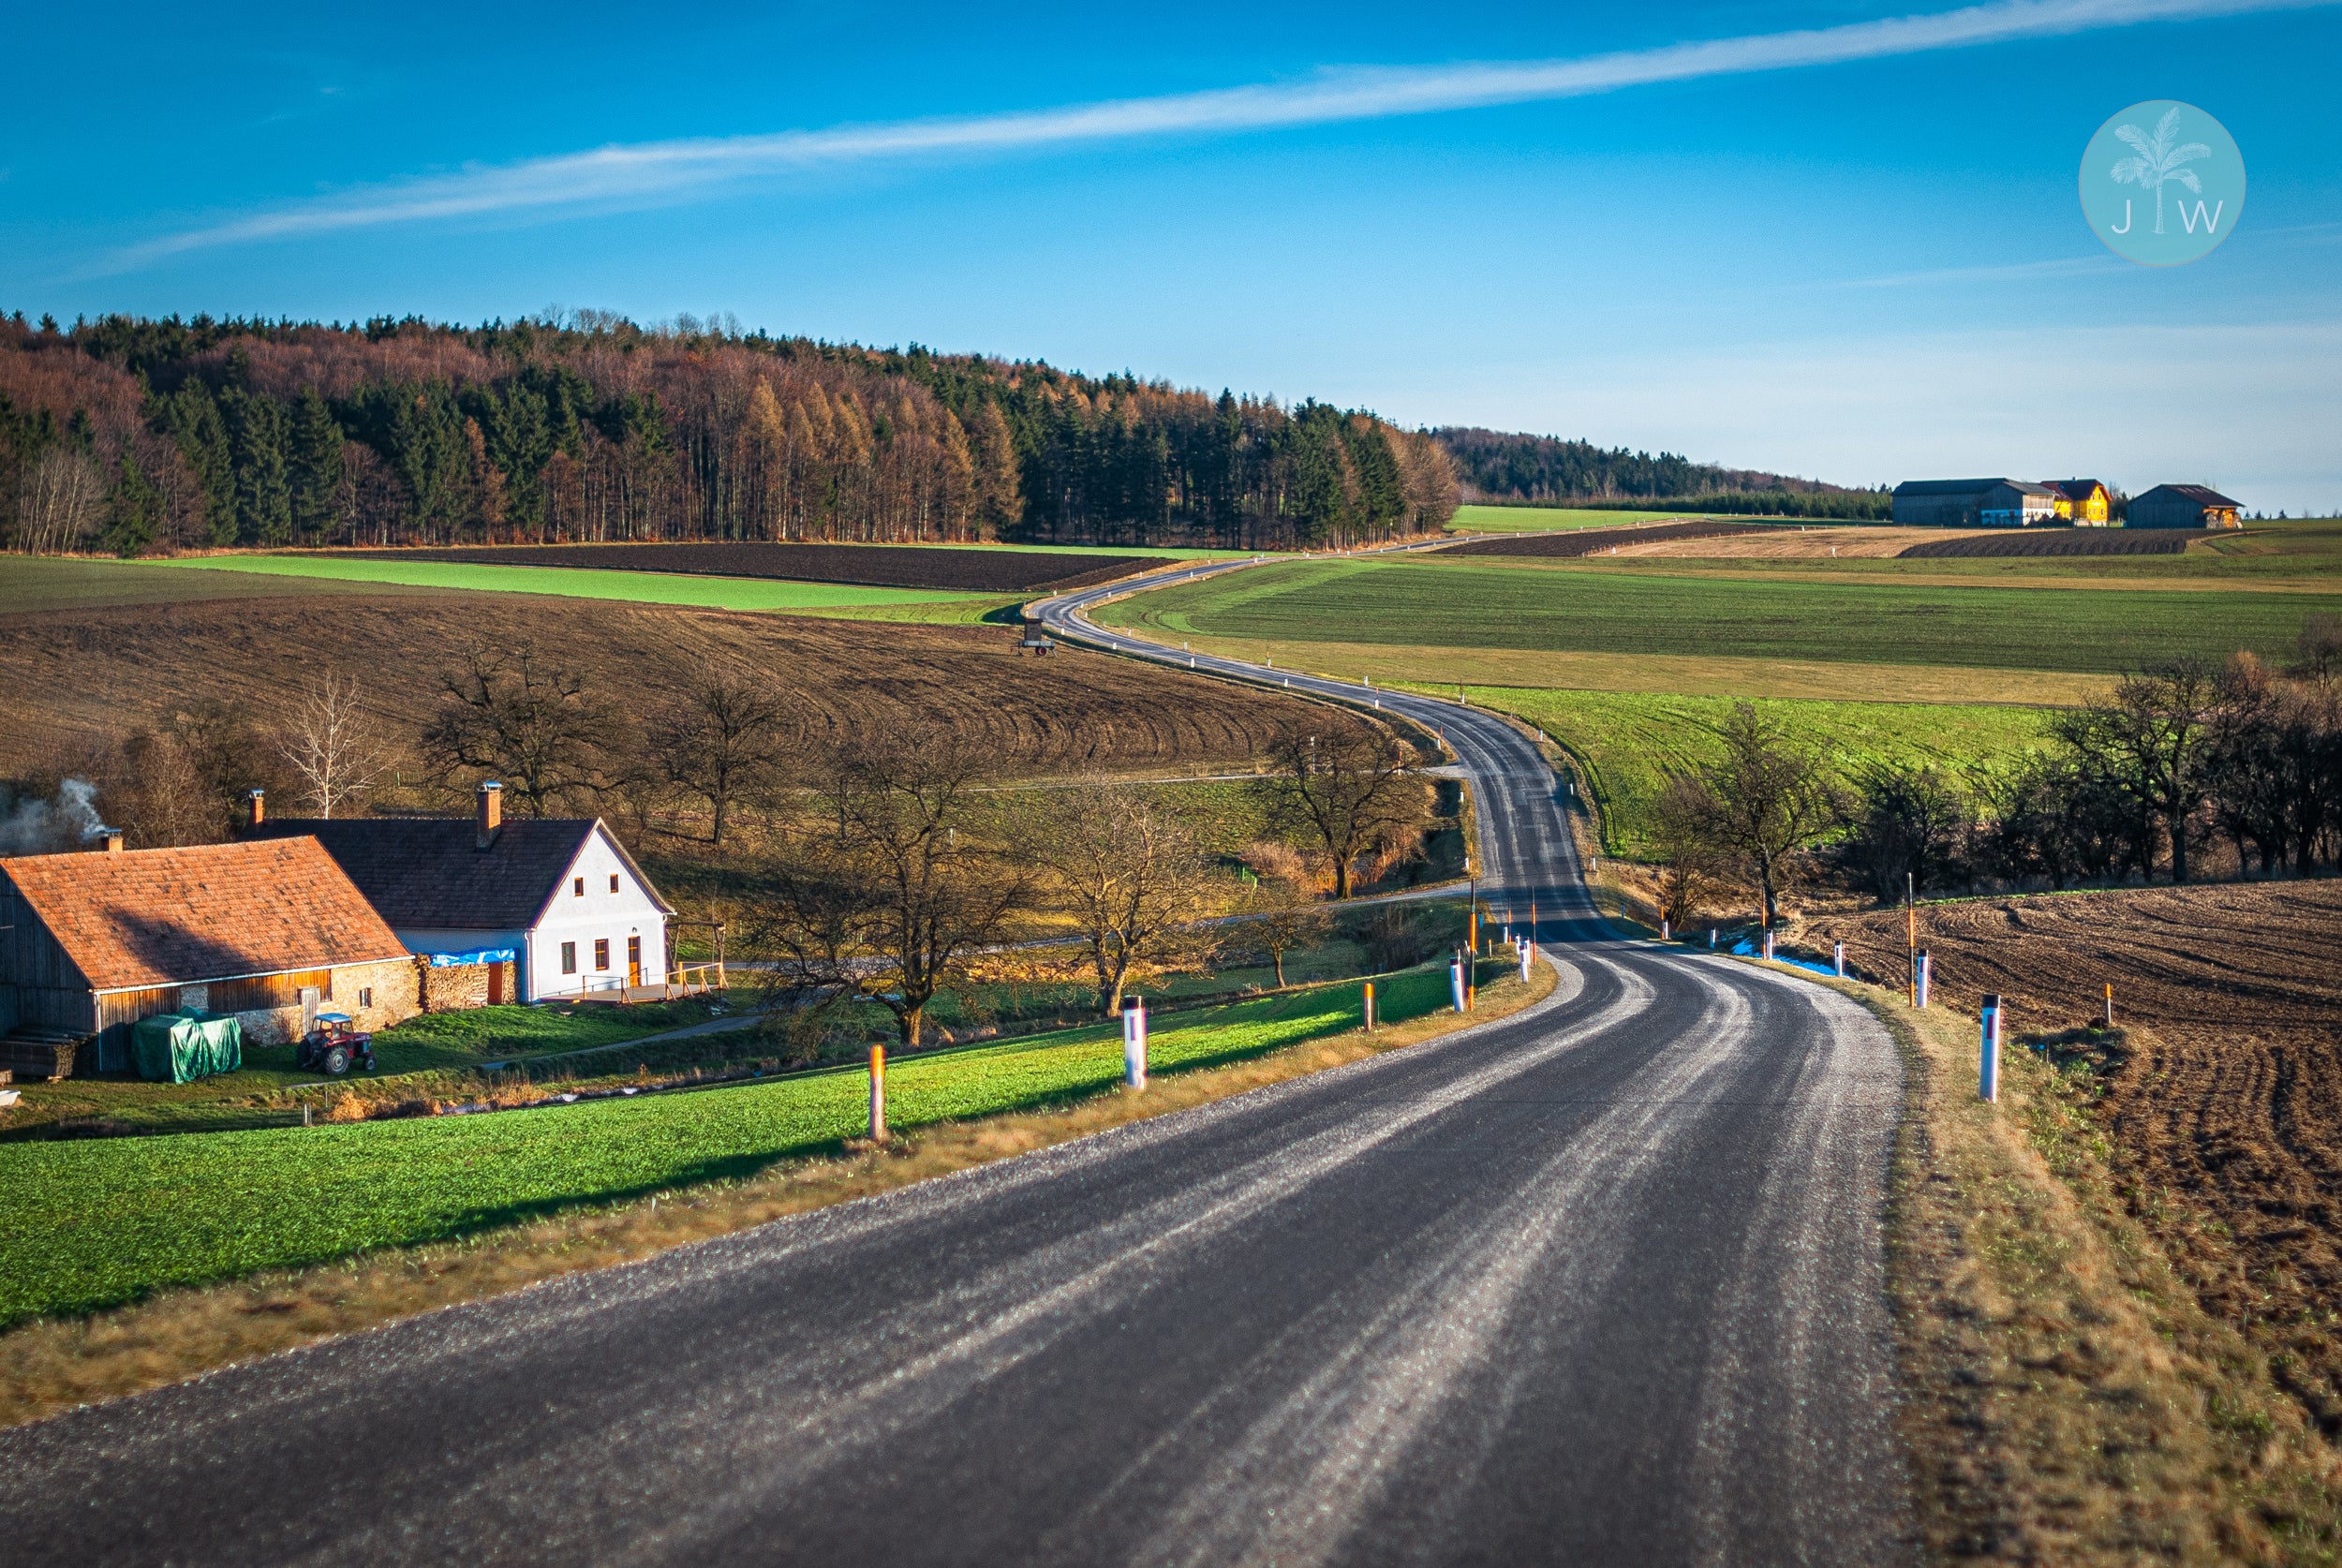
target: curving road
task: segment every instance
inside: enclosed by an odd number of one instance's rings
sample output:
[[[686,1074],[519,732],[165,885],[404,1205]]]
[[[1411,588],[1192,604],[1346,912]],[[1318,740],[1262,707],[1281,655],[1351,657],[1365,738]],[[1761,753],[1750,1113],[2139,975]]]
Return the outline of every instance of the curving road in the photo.
[[[1883,1283],[1879,1215],[1901,1079],[1892,1047],[1871,1016],[1831,992],[1745,966],[1609,939],[1590,916],[1546,768],[1520,736],[1486,716],[1425,703],[1476,779],[1485,861],[1499,901],[1536,895],[1558,990],[1535,1010],[1430,1043],[922,1186],[316,1347],[0,1435],[0,1534],[9,1563],[1879,1563],[1910,1555]],[[1091,593],[1049,607],[1061,636],[1122,644],[1079,619]]]

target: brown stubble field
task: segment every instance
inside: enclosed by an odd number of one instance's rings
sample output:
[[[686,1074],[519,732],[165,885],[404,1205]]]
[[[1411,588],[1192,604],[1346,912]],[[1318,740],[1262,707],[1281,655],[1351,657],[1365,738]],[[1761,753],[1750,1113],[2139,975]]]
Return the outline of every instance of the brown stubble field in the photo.
[[[643,724],[704,672],[726,668],[766,674],[787,702],[793,736],[804,745],[874,726],[944,723],[995,749],[1008,772],[1172,770],[1249,762],[1278,730],[1308,711],[1298,703],[1222,683],[1069,650],[1045,658],[1018,657],[1011,629],[886,624],[482,593],[332,593],[44,610],[0,614],[0,776],[33,777],[206,702],[234,703],[263,721],[327,672],[361,680],[365,703],[393,742],[413,743],[438,703],[437,681],[476,642],[509,650],[526,643],[539,658],[582,671],[591,698]]]
[[[1972,1014],[1983,992],[2006,996],[2015,1036],[2053,1036],[2053,1053],[2087,1091],[2123,1202],[2166,1251],[2210,1315],[2237,1328],[2270,1360],[2271,1373],[2332,1441],[2342,1440],[2342,880],[2320,880],[1972,900],[1920,908],[1920,942],[1931,952],[1937,1001]],[[1907,983],[1902,910],[1810,920],[1799,935],[1820,949],[1845,939],[1850,965],[1897,986]],[[2118,1031],[2110,1037],[2080,1030],[2099,1015],[2106,984],[2114,985]]]

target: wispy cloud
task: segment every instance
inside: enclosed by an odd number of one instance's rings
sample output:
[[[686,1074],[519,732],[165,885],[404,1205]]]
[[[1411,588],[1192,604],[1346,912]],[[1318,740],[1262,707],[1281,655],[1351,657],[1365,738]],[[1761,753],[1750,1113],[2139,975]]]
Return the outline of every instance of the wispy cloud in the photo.
[[[1849,288],[1886,288],[1969,283],[2019,282],[2131,271],[2130,265],[2110,255],[2039,259],[2031,261],[1928,270],[1843,280],[1839,286]]]
[[[611,203],[678,200],[751,176],[875,160],[1031,150],[1171,135],[1225,133],[1358,121],[1572,97],[1646,84],[1881,58],[2156,22],[2295,8],[2322,0],[1997,0],[1951,11],[1557,60],[1330,70],[1304,80],[1023,111],[619,145],[364,187],[166,235],[118,254],[115,266],[127,269],[191,250],[393,224]]]

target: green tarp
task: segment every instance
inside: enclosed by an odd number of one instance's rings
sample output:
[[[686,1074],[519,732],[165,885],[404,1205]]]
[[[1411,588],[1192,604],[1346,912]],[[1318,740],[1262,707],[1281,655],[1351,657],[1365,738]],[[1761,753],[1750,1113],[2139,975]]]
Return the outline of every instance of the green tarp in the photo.
[[[162,1014],[139,1021],[133,1028],[133,1055],[140,1075],[146,1080],[182,1083],[221,1072],[234,1072],[241,1067],[241,1028],[235,1017],[189,1013]]]

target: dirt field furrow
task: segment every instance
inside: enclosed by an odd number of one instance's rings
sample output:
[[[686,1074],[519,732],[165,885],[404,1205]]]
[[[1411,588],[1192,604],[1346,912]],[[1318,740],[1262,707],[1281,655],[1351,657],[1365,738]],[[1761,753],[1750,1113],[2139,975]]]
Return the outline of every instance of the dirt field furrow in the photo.
[[[2097,1111],[2127,1203],[2170,1253],[2207,1311],[2241,1328],[2270,1359],[2273,1372],[2332,1438],[2342,1438],[2342,880],[1972,900],[1920,910],[1920,941],[1930,953],[1938,1001],[1972,1013],[1982,992],[2004,994],[2019,1036],[2069,1032],[2099,1017],[2106,984],[2114,985],[2119,1029],[2114,1035],[2068,1036],[2055,1048],[2074,1071],[2097,1074]],[[1812,920],[1799,935],[1813,945],[1845,939],[1850,960],[1873,976],[1907,984],[1903,912],[1887,910]]]
[[[470,595],[450,597],[272,599],[0,616],[0,775],[70,763],[75,754],[216,699],[266,717],[327,670],[359,677],[369,706],[395,743],[412,743],[439,704],[437,680],[477,640],[506,650],[528,643],[541,658],[585,673],[590,697],[645,723],[709,668],[763,672],[787,697],[800,738],[918,718],[946,719],[992,747],[1016,769],[1039,773],[1248,762],[1305,705],[1267,693],[1075,651],[1042,659],[1017,656],[1014,630],[679,610],[583,600]]]

